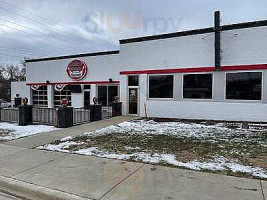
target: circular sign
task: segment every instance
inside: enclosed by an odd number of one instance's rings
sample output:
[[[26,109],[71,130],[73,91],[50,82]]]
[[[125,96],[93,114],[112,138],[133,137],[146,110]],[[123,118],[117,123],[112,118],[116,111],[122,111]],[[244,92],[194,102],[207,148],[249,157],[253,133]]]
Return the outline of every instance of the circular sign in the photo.
[[[70,78],[74,80],[78,81],[82,79],[86,76],[87,72],[87,66],[85,62],[80,60],[74,60],[68,65],[67,69],[67,73]]]

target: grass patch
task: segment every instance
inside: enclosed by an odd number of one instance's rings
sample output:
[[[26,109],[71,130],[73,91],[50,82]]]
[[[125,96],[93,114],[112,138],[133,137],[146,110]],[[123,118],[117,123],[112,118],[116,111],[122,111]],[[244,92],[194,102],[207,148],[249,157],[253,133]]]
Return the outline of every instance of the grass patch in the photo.
[[[216,162],[214,158],[224,158],[236,164],[258,168],[262,168],[263,170],[267,170],[267,134],[266,127],[256,126],[249,130],[240,129],[237,123],[223,123],[217,124],[214,122],[200,122],[196,123],[188,122],[166,122],[147,122],[142,120],[141,122],[137,121],[130,124],[124,124],[102,130],[98,133],[97,131],[87,134],[83,134],[67,141],[75,144],[67,146],[63,149],[72,152],[76,152],[82,149],[95,148],[100,152],[107,152],[111,154],[122,155],[131,155],[141,153],[145,153],[153,155],[163,155],[167,154],[174,155],[179,162],[187,163],[195,161],[203,163]],[[222,174],[249,177],[253,177],[250,173],[242,172],[236,172],[227,168],[224,170],[215,172]],[[158,164],[171,166],[170,164],[161,160]],[[60,145],[63,141],[58,140],[51,145]],[[207,168],[202,171],[212,171]]]

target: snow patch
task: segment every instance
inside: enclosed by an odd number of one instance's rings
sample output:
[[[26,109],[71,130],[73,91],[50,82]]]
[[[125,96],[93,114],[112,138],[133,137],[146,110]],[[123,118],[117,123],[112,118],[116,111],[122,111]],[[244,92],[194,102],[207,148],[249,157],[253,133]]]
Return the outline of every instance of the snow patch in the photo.
[[[5,123],[0,123],[0,140],[11,140],[16,139],[27,136],[34,135],[39,133],[48,132],[56,130],[58,130],[58,128],[53,127],[55,126],[37,125],[19,126],[17,124]],[[11,131],[7,135],[1,136],[1,129],[2,129],[5,131]]]
[[[80,145],[84,143],[82,142],[78,143],[76,142],[70,141],[66,141],[58,144],[47,144],[43,146],[37,147],[37,149],[45,150],[56,151],[65,152],[67,153],[71,151],[67,150],[71,147],[69,146]]]

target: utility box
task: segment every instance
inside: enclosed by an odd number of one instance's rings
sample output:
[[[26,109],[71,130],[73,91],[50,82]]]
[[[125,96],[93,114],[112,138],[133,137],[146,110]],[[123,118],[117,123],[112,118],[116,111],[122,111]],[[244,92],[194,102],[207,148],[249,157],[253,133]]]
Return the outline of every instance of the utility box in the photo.
[[[58,118],[58,128],[65,128],[72,127],[73,125],[73,108],[71,107],[59,107],[57,112]]]

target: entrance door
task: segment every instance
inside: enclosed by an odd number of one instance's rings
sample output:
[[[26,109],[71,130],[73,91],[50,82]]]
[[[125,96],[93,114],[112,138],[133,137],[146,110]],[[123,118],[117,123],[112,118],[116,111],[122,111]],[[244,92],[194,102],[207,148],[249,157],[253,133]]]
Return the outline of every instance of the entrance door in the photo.
[[[84,85],[84,107],[87,108],[90,106],[90,90],[91,86],[89,85]]]
[[[138,92],[138,88],[129,88],[129,114],[136,114],[134,115],[138,114],[138,100],[139,99],[138,95],[139,97]]]
[[[90,91],[84,91],[84,107],[87,108],[89,107],[90,103]]]

